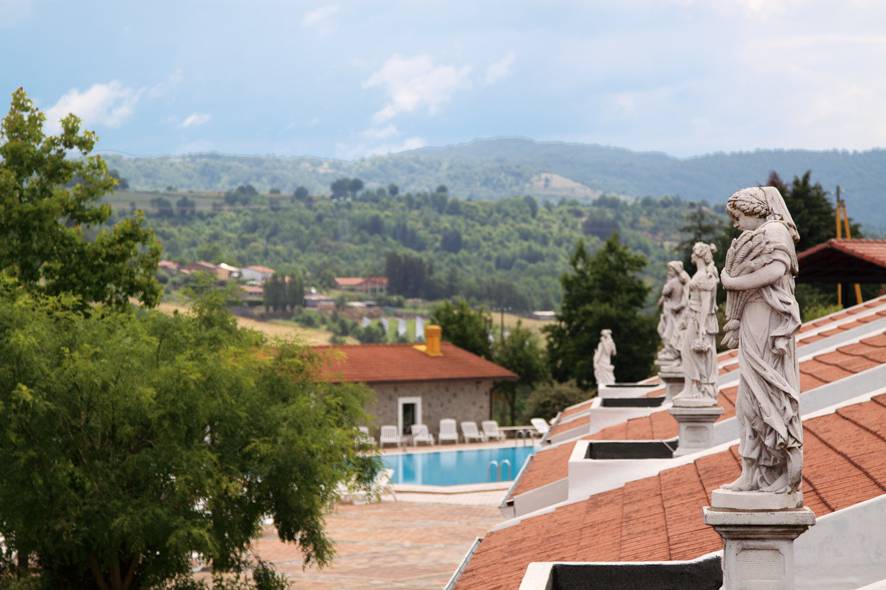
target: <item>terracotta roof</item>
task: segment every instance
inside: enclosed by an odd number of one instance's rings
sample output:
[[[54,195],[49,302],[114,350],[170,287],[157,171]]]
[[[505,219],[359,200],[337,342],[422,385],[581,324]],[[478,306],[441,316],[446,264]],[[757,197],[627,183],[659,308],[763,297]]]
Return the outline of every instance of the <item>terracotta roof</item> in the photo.
[[[876,336],[861,339],[858,343],[838,347],[835,352],[819,354],[800,364],[801,380],[801,393],[886,363],[886,331]],[[668,411],[657,411],[645,416],[636,418],[605,428],[593,434],[581,438],[585,440],[654,440],[675,438],[678,434],[678,425]],[[566,478],[568,474],[568,458],[574,445],[568,442],[553,449],[539,451],[525,467],[509,496],[515,496],[538,487]],[[720,388],[718,402],[725,410],[720,420],[734,417],[737,386]],[[569,451],[560,451],[553,455],[548,455],[560,447],[567,447]],[[576,426],[590,418],[578,418],[572,426]]]
[[[816,281],[836,282],[841,279],[847,282],[851,279],[862,282],[882,282],[886,274],[886,240],[852,239],[833,239],[808,249],[798,254],[799,268],[798,280],[807,282]]]
[[[319,346],[312,349],[321,356],[321,377],[326,381],[371,383],[392,382],[440,381],[474,379],[515,380],[517,376],[511,371],[447,342],[441,342],[442,356],[432,357],[408,344],[390,344]]]
[[[737,445],[728,450],[699,458],[695,462],[663,471],[658,475],[630,482],[621,487],[525,520],[513,526],[488,533],[479,546],[458,581],[456,590],[518,590],[528,563],[550,561],[596,562],[607,561],[655,561],[692,559],[722,548],[722,542],[714,530],[703,522],[702,507],[710,504],[711,491],[739,475]],[[842,408],[831,414],[808,420],[804,424],[805,436],[804,501],[819,517],[886,493],[886,395],[880,395],[870,401]]]

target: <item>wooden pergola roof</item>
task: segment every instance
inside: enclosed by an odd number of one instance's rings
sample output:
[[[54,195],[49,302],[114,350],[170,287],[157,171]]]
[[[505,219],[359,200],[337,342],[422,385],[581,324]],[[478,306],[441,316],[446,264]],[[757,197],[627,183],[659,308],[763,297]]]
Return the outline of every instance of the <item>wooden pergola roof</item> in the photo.
[[[799,267],[798,282],[839,283],[886,283],[886,240],[854,239],[833,239],[806,250],[798,254]]]

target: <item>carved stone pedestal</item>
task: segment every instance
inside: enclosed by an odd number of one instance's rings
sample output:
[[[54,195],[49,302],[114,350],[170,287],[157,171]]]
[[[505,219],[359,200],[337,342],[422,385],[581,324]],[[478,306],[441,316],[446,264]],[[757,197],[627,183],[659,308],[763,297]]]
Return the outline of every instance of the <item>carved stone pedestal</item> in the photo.
[[[775,494],[756,492],[732,492],[717,490],[712,493],[712,507],[704,507],[704,522],[713,527],[724,541],[723,571],[724,575],[722,590],[794,590],[794,561],[793,544],[795,539],[815,523],[815,515],[809,508],[802,506],[802,494]],[[735,509],[727,506],[754,506],[758,509]],[[795,505],[799,502],[799,507],[784,509],[770,508]]]
[[[679,445],[673,456],[677,457],[707,449],[713,445],[713,427],[715,422],[724,412],[722,407],[715,405],[710,405],[710,402],[705,400],[702,405],[689,405],[688,401],[680,405],[674,404],[669,411],[679,425]]]
[[[660,367],[658,375],[662,382],[666,388],[666,401],[672,400],[674,396],[680,393],[684,387],[684,374],[680,365],[665,365]]]

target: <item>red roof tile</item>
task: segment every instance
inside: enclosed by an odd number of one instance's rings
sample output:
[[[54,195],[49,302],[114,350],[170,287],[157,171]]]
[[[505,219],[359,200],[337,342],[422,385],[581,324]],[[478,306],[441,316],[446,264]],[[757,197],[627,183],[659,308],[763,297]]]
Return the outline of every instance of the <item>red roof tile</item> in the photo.
[[[432,357],[410,345],[358,345],[320,346],[313,349],[321,358],[321,376],[324,380],[338,382],[357,382],[368,383],[434,381],[477,379],[514,380],[518,377],[509,370],[447,342],[441,342],[442,356]]]
[[[836,351],[819,355],[800,363],[800,384],[802,393],[886,363],[886,332],[877,336],[862,339],[859,343],[841,346]],[[607,427],[591,435],[581,437],[585,440],[667,440],[677,436],[680,427],[668,411],[656,411],[646,416],[630,419],[625,422]],[[569,452],[562,451],[558,457],[549,456],[543,464],[535,465],[531,461],[526,467],[519,486],[511,494],[516,495],[534,489],[534,482],[541,481],[543,485],[566,478],[568,473],[568,458],[573,445],[566,442]],[[718,421],[729,419],[735,415],[736,386],[721,388],[717,402],[725,409]],[[527,475],[526,482],[522,479]],[[545,473],[535,473],[541,470]]]
[[[738,476],[737,446],[725,451],[699,458],[695,462],[664,471],[657,475],[628,483],[621,487],[525,520],[515,525],[486,535],[457,582],[456,590],[517,590],[529,563],[544,561],[653,561],[693,559],[723,547],[714,529],[703,524],[702,506],[708,505],[711,491]],[[886,493],[886,440],[881,433],[886,431],[886,395],[871,401],[843,408],[836,413],[805,421],[804,501],[818,517]],[[866,424],[855,421],[864,415]]]

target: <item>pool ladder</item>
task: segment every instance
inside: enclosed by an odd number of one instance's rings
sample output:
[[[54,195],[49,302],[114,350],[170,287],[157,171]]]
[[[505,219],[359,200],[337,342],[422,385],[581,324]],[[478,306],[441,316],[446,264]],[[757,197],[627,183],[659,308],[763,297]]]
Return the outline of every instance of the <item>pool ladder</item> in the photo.
[[[495,460],[490,461],[487,471],[488,479],[491,481],[502,481],[503,470],[507,465],[507,479],[510,480],[512,475],[512,471],[511,462],[507,459],[503,459],[500,463]],[[495,475],[497,475],[497,479],[494,479]]]

